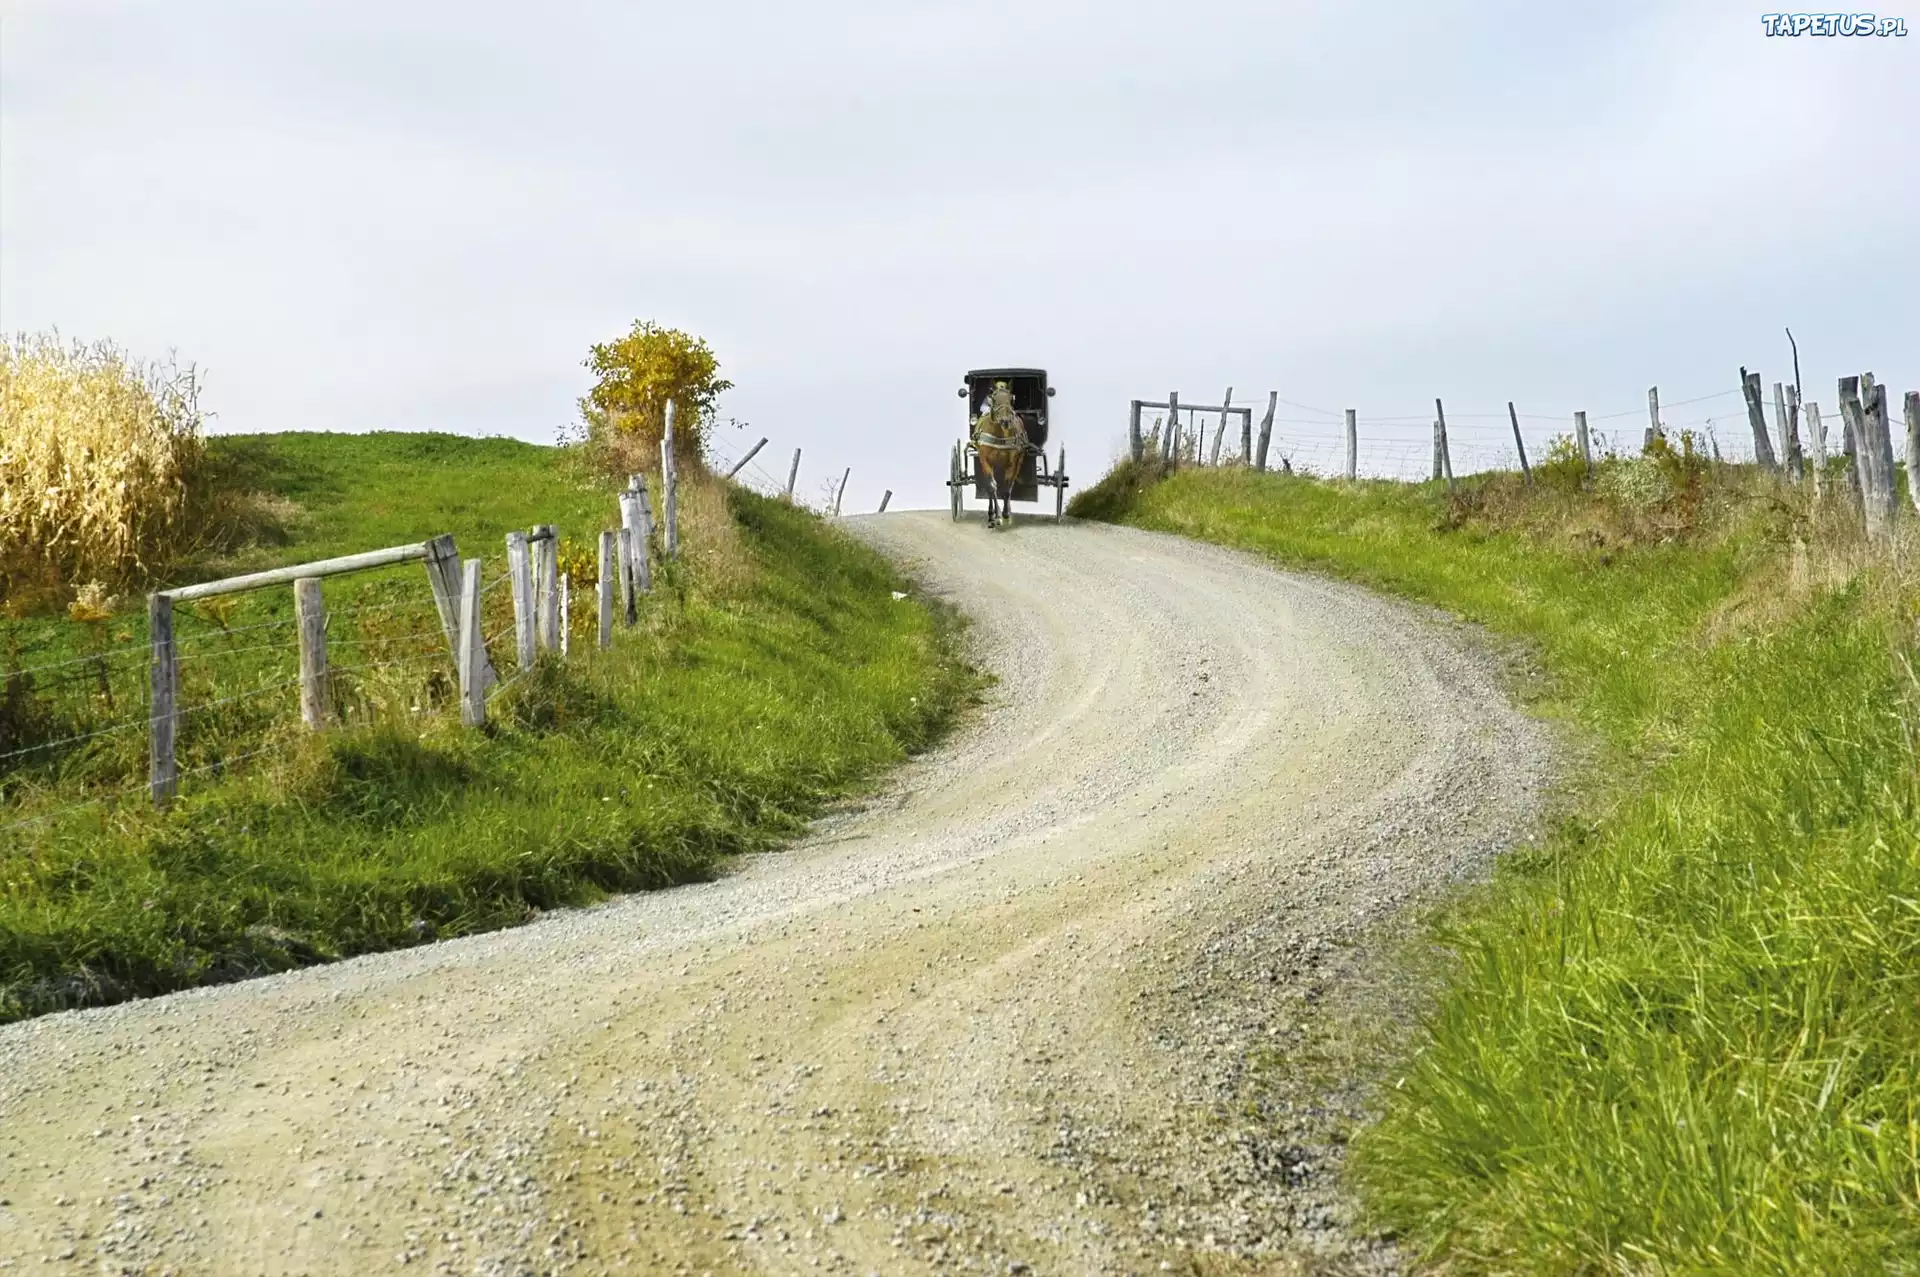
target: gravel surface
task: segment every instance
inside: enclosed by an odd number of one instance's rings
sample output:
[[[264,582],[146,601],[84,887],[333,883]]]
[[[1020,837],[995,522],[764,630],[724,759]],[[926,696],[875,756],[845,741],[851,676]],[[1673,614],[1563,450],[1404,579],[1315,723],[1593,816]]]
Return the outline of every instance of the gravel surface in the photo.
[[[1508,704],[1497,668],[1453,626],[1410,608],[1204,545],[1110,526],[1029,520],[994,533],[941,511],[844,521],[974,617],[978,658],[1000,675],[987,707],[952,739],[786,852],[752,858],[719,881],[549,915],[524,928],[0,1029],[0,1271],[113,1273],[988,1272],[1070,1273],[1396,1271],[1391,1247],[1353,1232],[1335,1181],[1341,1134],[1364,1100],[1354,1046],[1389,1036],[1405,1002],[1378,940],[1408,904],[1483,866],[1536,816],[1548,779],[1542,733]]]

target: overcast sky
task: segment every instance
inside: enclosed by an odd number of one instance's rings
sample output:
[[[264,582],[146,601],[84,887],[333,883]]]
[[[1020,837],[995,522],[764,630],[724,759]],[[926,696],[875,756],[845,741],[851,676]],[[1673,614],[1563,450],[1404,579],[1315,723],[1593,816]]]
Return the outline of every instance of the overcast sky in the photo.
[[[1358,408],[1372,462],[1422,448],[1434,396],[1444,398],[1462,449],[1502,447],[1510,398],[1542,441],[1573,411],[1642,413],[1649,384],[1669,403],[1734,389],[1740,364],[1791,381],[1785,325],[1799,338],[1807,397],[1831,406],[1836,375],[1873,370],[1898,393],[1920,385],[1920,32],[1901,39],[1766,39],[1757,6],[1725,0],[1533,4],[1457,0],[914,3],[909,0],[710,0],[665,4],[0,0],[0,328],[60,330],[199,363],[218,430],[443,430],[551,441],[585,388],[585,348],[646,317],[706,336],[737,386],[722,408],[752,425],[724,450],[770,435],[763,469],[782,478],[793,447],[804,446],[803,495],[852,466],[846,509],[942,504],[947,449],[962,428],[959,373],[998,362],[1047,366],[1059,388],[1053,424],[1077,481],[1091,481],[1120,446],[1130,397],[1282,399],[1279,445],[1310,462],[1332,434],[1309,409]],[[1670,410],[1673,424],[1714,414],[1723,443],[1741,427],[1731,396]]]

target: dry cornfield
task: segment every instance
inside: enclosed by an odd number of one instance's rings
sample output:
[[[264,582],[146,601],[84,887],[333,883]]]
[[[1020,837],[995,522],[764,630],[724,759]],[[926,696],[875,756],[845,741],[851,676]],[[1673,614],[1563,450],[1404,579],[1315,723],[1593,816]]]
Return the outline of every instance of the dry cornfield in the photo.
[[[47,592],[63,593],[85,583],[132,585],[182,552],[190,538],[195,500],[206,465],[195,369],[134,359],[110,342],[65,341],[53,334],[23,334],[0,341],[0,605]]]

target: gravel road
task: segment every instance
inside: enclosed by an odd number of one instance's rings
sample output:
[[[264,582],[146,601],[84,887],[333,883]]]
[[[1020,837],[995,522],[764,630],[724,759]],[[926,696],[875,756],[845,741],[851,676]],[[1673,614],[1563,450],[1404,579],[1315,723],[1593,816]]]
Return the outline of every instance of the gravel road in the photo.
[[[825,820],[801,846],[751,859],[717,881],[550,915],[515,930],[0,1029],[0,1271],[99,1273],[1063,1273],[1394,1271],[1391,1247],[1353,1232],[1332,1172],[1356,1096],[1326,1062],[1391,1019],[1400,996],[1377,940],[1410,903],[1483,866],[1536,817],[1548,779],[1542,734],[1507,702],[1495,664],[1442,618],[1216,548],[1109,526],[1028,519],[996,533],[938,512],[851,518],[844,523],[974,617],[977,657],[1000,676],[987,705],[945,746],[908,764],[870,801]]]

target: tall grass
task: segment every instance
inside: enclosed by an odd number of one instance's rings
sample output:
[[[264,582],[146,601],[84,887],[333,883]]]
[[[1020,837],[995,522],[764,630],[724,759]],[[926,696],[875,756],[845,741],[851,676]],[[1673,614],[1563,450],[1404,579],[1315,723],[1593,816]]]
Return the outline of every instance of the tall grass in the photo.
[[[1568,818],[1504,861],[1493,880],[1440,912],[1424,955],[1445,981],[1413,1054],[1386,1078],[1379,1122],[1357,1134],[1351,1168],[1375,1217],[1446,1271],[1501,1273],[1863,1273],[1920,1271],[1920,819],[1916,806],[1913,546],[1886,553],[1863,546],[1844,512],[1746,471],[1638,458],[1608,462],[1594,487],[1494,476],[1471,480],[1452,502],[1434,485],[1335,483],[1234,471],[1186,471],[1164,481],[1124,472],[1082,498],[1100,516],[1241,546],[1437,604],[1532,645],[1549,679],[1544,709],[1583,725],[1597,757]]]
[[[54,334],[22,335],[0,341],[0,605],[14,605],[47,591],[94,582],[120,586],[168,563],[191,543],[205,457],[196,377],[192,368],[136,361],[110,343],[63,342]]]

